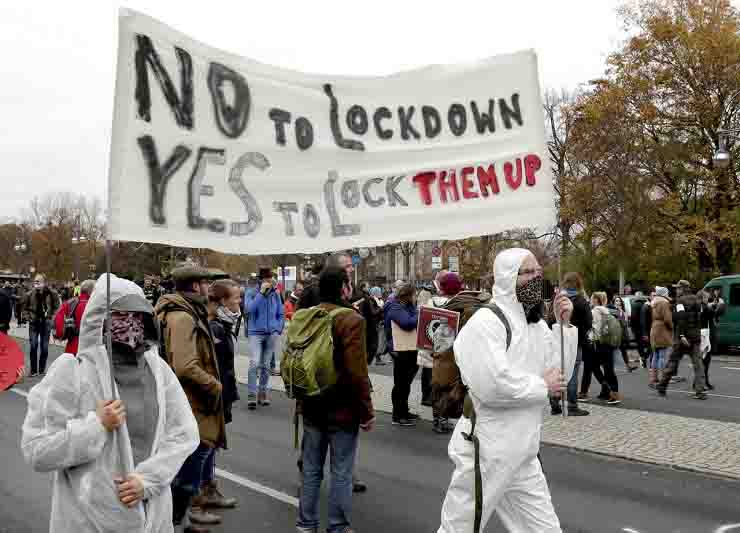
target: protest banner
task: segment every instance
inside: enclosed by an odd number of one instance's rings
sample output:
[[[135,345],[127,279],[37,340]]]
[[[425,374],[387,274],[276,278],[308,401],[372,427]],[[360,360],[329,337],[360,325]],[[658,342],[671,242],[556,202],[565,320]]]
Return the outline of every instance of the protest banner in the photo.
[[[313,253],[406,241],[456,239],[525,227],[545,229],[554,223],[553,193],[545,142],[545,128],[535,53],[526,51],[455,66],[433,66],[382,77],[345,77],[298,73],[230,54],[200,43],[151,18],[129,10],[121,10],[109,184],[110,238],[214,249],[232,254]],[[351,42],[336,53],[351,53]]]

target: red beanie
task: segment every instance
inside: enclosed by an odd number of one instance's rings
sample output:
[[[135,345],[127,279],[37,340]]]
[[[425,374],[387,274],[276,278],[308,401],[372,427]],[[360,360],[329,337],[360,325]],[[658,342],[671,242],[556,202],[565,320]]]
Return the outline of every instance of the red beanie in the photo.
[[[463,283],[461,277],[456,273],[452,272],[446,274],[439,282],[441,291],[446,295],[453,296],[459,293],[463,288]]]

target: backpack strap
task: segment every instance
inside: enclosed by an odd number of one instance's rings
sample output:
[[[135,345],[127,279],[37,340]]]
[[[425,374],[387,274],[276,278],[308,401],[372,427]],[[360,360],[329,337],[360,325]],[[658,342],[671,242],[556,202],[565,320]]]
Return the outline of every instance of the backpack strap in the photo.
[[[468,393],[464,399],[463,415],[471,421],[471,429],[469,433],[462,433],[463,438],[473,444],[474,448],[474,462],[475,484],[474,488],[475,510],[474,533],[479,533],[481,528],[483,504],[483,491],[482,474],[480,464],[480,443],[478,438],[475,434],[475,428],[477,419],[473,404]],[[512,332],[510,324],[507,318],[499,306],[493,302],[485,305],[476,306],[478,309],[485,308],[493,312],[495,316],[499,319],[504,326],[506,331],[506,350],[508,351],[510,347],[512,339]]]
[[[79,298],[76,298],[76,297],[69,300],[69,316],[73,318],[75,318],[75,312],[77,307],[79,303]]]

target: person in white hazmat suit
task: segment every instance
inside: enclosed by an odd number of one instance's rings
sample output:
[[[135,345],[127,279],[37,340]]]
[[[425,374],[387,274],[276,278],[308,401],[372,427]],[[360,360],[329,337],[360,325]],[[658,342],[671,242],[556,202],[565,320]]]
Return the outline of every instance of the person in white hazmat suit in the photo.
[[[570,376],[561,374],[560,326],[556,324],[551,332],[543,320],[543,272],[535,257],[525,249],[510,249],[498,254],[494,266],[494,302],[504,314],[511,331],[511,342],[507,350],[507,328],[492,310],[484,308],[477,311],[461,330],[454,343],[455,358],[475,411],[475,432],[480,444],[480,468],[482,475],[482,507],[480,531],[484,530],[493,512],[497,512],[504,526],[512,533],[549,533],[562,532],[538,457],[544,409],[548,404],[548,393],[561,394]],[[449,444],[449,455],[455,467],[442,509],[439,533],[473,533],[475,529],[475,483],[474,444],[465,438],[471,431],[471,419],[461,417]],[[572,373],[577,353],[577,328],[565,326],[565,367]],[[555,302],[555,311],[560,323],[568,324],[573,307],[567,297],[559,296]]]
[[[37,472],[53,472],[53,487],[50,526],[51,533],[112,532],[158,533],[173,531],[170,484],[185,460],[197,447],[200,441],[197,423],[178,380],[165,361],[159,357],[157,328],[153,318],[153,308],[137,285],[111,275],[112,332],[114,373],[118,400],[112,402],[110,371],[104,327],[106,311],[106,275],[98,280],[81,322],[78,355],[64,354],[56,359],[43,380],[29,392],[26,418],[22,430],[21,446],[24,457]]]

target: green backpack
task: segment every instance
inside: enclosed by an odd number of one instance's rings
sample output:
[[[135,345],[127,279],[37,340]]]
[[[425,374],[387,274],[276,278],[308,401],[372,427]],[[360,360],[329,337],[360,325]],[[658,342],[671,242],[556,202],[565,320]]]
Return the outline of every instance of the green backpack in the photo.
[[[598,337],[598,341],[600,344],[610,346],[614,348],[620,348],[622,341],[622,327],[618,319],[610,313],[604,314],[604,319],[602,325],[602,331]]]
[[[287,342],[281,360],[281,374],[285,387],[285,391],[289,398],[297,400],[318,396],[337,383],[337,376],[333,357],[334,353],[333,326],[335,318],[341,314],[355,312],[346,308],[337,308],[329,312],[319,306],[297,311],[290,323],[287,334]]]

